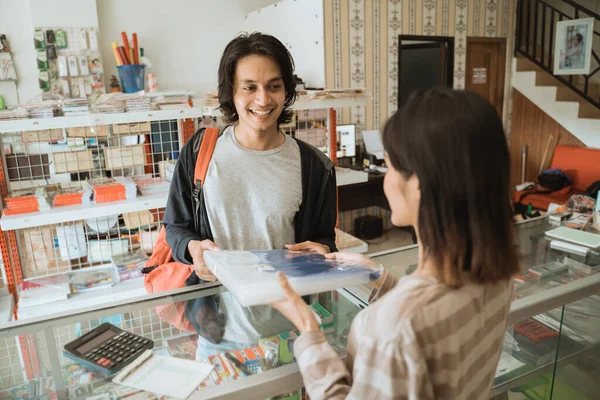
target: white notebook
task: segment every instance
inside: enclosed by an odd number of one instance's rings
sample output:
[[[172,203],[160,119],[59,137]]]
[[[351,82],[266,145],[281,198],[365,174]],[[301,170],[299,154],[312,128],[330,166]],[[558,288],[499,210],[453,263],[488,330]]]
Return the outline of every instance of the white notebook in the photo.
[[[594,249],[600,249],[600,235],[582,231],[566,227],[559,227],[554,229],[553,229],[546,232],[545,235],[551,238],[587,247]]]
[[[333,290],[344,287],[351,287],[378,279],[383,270],[356,264],[325,259],[323,255],[312,252],[293,252],[286,250],[248,251],[208,251],[204,251],[204,260],[211,271],[236,298],[242,306],[250,306],[262,304],[267,304],[285,298],[277,277],[276,272],[281,271],[286,275],[293,289],[301,295],[313,294]]]

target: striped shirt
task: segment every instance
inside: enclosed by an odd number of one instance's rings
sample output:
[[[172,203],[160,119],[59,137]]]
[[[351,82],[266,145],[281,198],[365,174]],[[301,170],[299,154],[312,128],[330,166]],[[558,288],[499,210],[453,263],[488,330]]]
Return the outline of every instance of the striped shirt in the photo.
[[[356,316],[350,329],[345,362],[340,358],[326,341],[324,334],[320,331],[304,333],[295,341],[294,350],[309,396],[314,399],[488,399],[503,343],[512,292],[510,280],[486,285],[469,283],[458,289],[449,288],[430,276],[413,274],[399,280],[386,273],[382,285],[371,293],[369,301],[371,305]]]

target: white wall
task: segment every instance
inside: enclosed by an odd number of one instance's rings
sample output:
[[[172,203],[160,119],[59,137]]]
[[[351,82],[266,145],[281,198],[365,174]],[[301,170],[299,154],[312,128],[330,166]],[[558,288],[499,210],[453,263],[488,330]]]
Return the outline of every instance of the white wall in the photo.
[[[16,85],[12,82],[0,82],[0,94],[4,97],[6,105],[16,105],[20,102],[25,102],[37,92],[37,71],[33,41],[33,26],[31,22],[29,2],[25,0],[0,0],[0,33],[6,34],[11,48],[12,56],[15,66],[18,80]]]
[[[152,62],[152,68],[146,71],[157,74],[159,90],[187,89],[199,96],[217,89],[217,72],[221,54],[227,43],[239,33],[245,31],[260,31],[274,35],[287,45],[295,60],[297,74],[312,86],[324,86],[324,52],[322,0],[287,0],[276,2],[269,0],[256,0],[252,2],[245,0],[126,0],[97,0],[101,47],[106,81],[117,72],[111,46],[112,41],[121,41],[121,32],[126,31],[130,39],[133,32],[137,33],[140,46],[144,48],[145,54]],[[247,10],[268,3],[276,4],[246,14]]]
[[[194,0],[97,0],[100,29],[100,41],[106,81],[110,78],[110,74],[116,74],[116,66],[110,42],[117,41],[122,45],[121,32],[126,31],[130,41],[132,32],[137,32],[139,46],[144,48],[145,54],[152,62],[152,69],[145,71],[156,73],[159,90],[187,89],[200,96],[204,93],[216,90],[217,73],[220,56],[225,46],[243,27],[245,15],[240,5],[245,0]]]
[[[34,27],[41,26],[46,27],[51,26],[98,27],[98,20],[96,10],[96,0],[0,0],[0,33],[7,34],[17,73],[17,83],[15,92],[15,85],[11,82],[0,82],[0,95],[4,96],[6,105],[15,105],[19,103],[25,103],[40,92],[38,85],[38,73],[36,65],[36,51],[33,44],[33,37]]]
[[[294,58],[296,69],[296,73],[309,87],[325,87],[324,31],[323,20],[323,0],[283,0],[248,14],[244,25],[246,32],[259,31],[273,35],[284,43]]]

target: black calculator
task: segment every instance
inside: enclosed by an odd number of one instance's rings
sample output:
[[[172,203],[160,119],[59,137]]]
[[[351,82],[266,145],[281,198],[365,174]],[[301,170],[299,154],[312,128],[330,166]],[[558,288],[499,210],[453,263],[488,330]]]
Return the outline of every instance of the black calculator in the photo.
[[[153,348],[154,344],[152,340],[124,331],[108,322],[103,324],[77,339],[69,343],[64,346],[64,354],[92,370],[103,372],[110,375],[114,374],[141,355],[145,350]]]

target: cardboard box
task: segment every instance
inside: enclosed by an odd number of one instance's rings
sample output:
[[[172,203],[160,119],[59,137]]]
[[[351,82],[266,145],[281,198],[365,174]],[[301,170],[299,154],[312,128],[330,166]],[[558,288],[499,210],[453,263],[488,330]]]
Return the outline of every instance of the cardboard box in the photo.
[[[104,148],[106,168],[110,170],[113,169],[124,168],[136,166],[141,166],[145,165],[145,158],[144,145],[140,143],[139,145]]]
[[[107,137],[109,132],[108,125],[99,125],[92,127],[87,126],[85,127],[79,127],[67,128],[67,136],[70,137],[95,138],[96,137]]]
[[[56,173],[61,173],[86,171],[90,171],[94,170],[93,155],[91,150],[82,150],[84,151],[65,152],[53,154],[55,170]]]
[[[134,134],[138,135],[143,134],[151,134],[151,123],[148,121],[144,122],[134,123],[116,124],[112,125],[113,129],[113,135],[130,135]]]
[[[22,140],[24,143],[31,142],[55,142],[63,140],[63,133],[61,127],[56,129],[52,129],[31,131],[26,131],[22,133]]]

